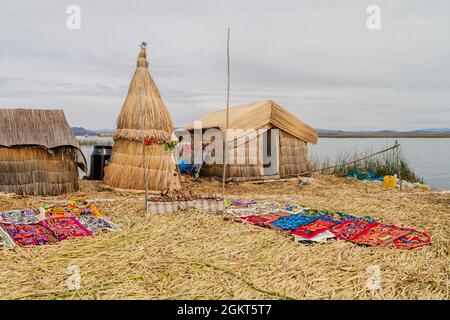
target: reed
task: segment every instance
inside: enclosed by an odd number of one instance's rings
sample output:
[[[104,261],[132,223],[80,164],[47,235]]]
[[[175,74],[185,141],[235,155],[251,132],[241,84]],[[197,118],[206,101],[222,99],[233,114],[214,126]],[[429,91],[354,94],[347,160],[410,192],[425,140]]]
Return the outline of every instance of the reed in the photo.
[[[0,192],[12,192],[23,195],[38,195],[51,196],[74,192],[78,189],[78,177],[77,150],[69,147],[63,147],[52,149],[52,153],[42,147],[29,146],[17,148],[0,146]]]
[[[78,190],[78,167],[86,172],[87,168],[85,159],[80,149],[77,141],[66,120],[62,110],[18,109],[0,109],[0,192],[12,192],[24,195],[38,195],[47,196],[73,192]]]
[[[329,158],[325,157],[320,159],[312,159],[309,163],[311,170],[317,170],[321,168],[325,168],[332,165],[337,165],[337,167],[323,171],[323,173],[331,174],[339,176],[344,176],[351,171],[370,172],[375,172],[379,176],[394,175],[398,173],[398,166],[395,151],[389,151],[362,161],[350,164],[345,164],[353,160],[361,157],[361,154],[357,154],[356,152],[341,152],[333,163]],[[424,180],[416,175],[413,169],[408,162],[403,153],[400,152],[400,172],[402,179],[411,182],[417,182],[424,183]]]
[[[180,188],[178,175],[176,173],[176,165],[172,160],[171,155],[164,147],[163,141],[170,141],[173,126],[169,113],[149,72],[146,49],[146,44],[142,43],[137,62],[137,66],[130,85],[128,93],[123,105],[117,121],[117,130],[113,136],[114,142],[110,164],[105,168],[104,183],[111,187],[122,189],[144,190],[146,184],[149,191],[166,191]],[[145,166],[143,156],[143,139],[149,139],[154,138],[159,141],[145,147]],[[144,169],[147,174],[147,183],[144,182]]]
[[[368,215],[387,223],[411,227],[431,233],[433,244],[417,250],[395,250],[387,248],[370,248],[343,241],[334,241],[310,246],[299,244],[273,230],[224,220],[222,215],[202,213],[193,210],[164,215],[149,215],[144,212],[141,195],[103,191],[95,181],[81,181],[81,191],[61,197],[46,198],[0,195],[1,210],[30,208],[48,202],[82,196],[99,200],[95,204],[120,227],[122,231],[105,233],[89,238],[65,240],[53,245],[0,251],[0,290],[2,299],[289,299],[449,299],[448,274],[449,270],[450,224],[448,217],[449,194],[438,194],[427,191],[396,192],[384,189],[380,184],[363,183],[330,175],[315,175],[313,183],[305,186],[299,191],[296,181],[261,184],[240,183],[227,185],[228,196],[240,199],[276,202],[280,204],[299,203],[311,207],[345,212],[359,216]],[[204,179],[200,182],[187,182],[182,188],[200,194],[221,193],[221,183]],[[377,265],[381,271],[381,289],[371,290],[366,285],[373,275],[367,269]],[[78,266],[81,278],[80,290],[68,290],[67,281],[73,276],[67,267]]]

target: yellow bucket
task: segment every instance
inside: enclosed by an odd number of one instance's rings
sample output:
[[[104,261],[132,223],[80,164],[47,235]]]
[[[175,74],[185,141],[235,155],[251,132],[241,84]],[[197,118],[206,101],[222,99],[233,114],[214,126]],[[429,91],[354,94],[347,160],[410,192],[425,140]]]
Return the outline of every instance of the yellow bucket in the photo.
[[[392,176],[385,176],[383,182],[383,186],[388,189],[393,188],[391,189],[395,189],[397,184],[396,179],[396,177]]]

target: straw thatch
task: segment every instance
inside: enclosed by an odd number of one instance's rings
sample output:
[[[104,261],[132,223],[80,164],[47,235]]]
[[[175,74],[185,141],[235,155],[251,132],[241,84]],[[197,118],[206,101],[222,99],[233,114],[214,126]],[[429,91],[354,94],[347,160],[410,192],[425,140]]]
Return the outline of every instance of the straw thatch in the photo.
[[[449,264],[450,230],[449,208],[450,194],[436,194],[426,191],[399,192],[384,189],[380,183],[367,183],[329,176],[318,175],[312,184],[304,186],[299,193],[297,181],[257,184],[242,183],[228,185],[229,196],[240,199],[277,202],[281,204],[300,203],[306,206],[344,212],[357,215],[369,215],[386,223],[411,227],[431,233],[433,244],[416,250],[362,247],[346,241],[331,241],[324,244],[301,245],[271,229],[223,220],[223,215],[209,214],[192,211],[163,215],[149,215],[144,213],[143,196],[99,191],[96,181],[81,181],[81,189],[78,193],[65,196],[64,200],[81,195],[100,200],[94,204],[119,225],[122,231],[99,234],[94,237],[66,240],[53,245],[1,251],[0,290],[2,299],[288,299],[449,299]],[[37,198],[0,195],[3,210],[34,207],[53,200]],[[205,179],[200,182],[191,182],[183,187],[201,194],[220,192],[222,184]],[[71,291],[67,284],[75,275],[68,270],[69,266],[78,266],[81,278],[80,289]],[[381,274],[381,288],[371,290],[367,285],[375,275],[370,271],[373,266],[379,267]]]
[[[79,147],[78,143],[69,126],[62,110],[1,109],[0,110],[0,192],[11,192],[19,194],[42,195],[57,195],[78,190],[78,166],[86,172],[86,161]]]
[[[289,133],[293,136],[308,143],[317,143],[318,138],[317,131],[313,128],[300,120],[294,115],[271,100],[265,100],[241,106],[230,107],[229,112],[229,129],[255,130],[274,127]],[[218,111],[211,113],[200,119],[203,128],[219,128],[224,134],[226,129],[226,108]],[[189,130],[194,128],[194,124],[192,123],[184,127]]]
[[[227,180],[241,181],[267,179],[276,179],[308,172],[307,155],[307,143],[317,143],[317,131],[271,100],[265,100],[246,105],[231,107],[229,114],[229,129],[242,129],[242,134],[228,133],[228,141],[229,157],[236,159],[241,144],[245,142],[245,160],[238,163],[229,161],[227,167]],[[278,172],[269,176],[264,174],[264,166],[261,159],[252,159],[249,150],[250,141],[254,139],[259,152],[264,140],[263,135],[272,128],[280,129],[275,152],[278,158]],[[226,128],[226,109],[208,114],[199,120],[203,129],[218,128],[224,135]],[[203,166],[201,174],[207,176],[222,177],[223,169],[223,164],[214,163]],[[195,130],[193,122],[185,127],[190,131]]]
[[[308,171],[307,147],[307,143],[295,137],[284,131],[280,131],[280,166],[279,168],[281,177],[292,176],[300,173],[304,173]]]
[[[110,164],[105,169],[104,183],[109,186],[120,189],[145,190],[144,178],[143,139],[157,139],[158,142],[145,146],[145,165],[147,173],[147,188],[151,191],[163,191],[179,188],[179,178],[176,174],[175,164],[172,160],[171,155],[165,148],[164,143],[169,141],[173,127],[170,116],[156,85],[149,73],[146,51],[146,44],[143,42],[137,61],[137,67],[134,73],[128,92],[117,121],[117,130],[114,135],[114,145]]]

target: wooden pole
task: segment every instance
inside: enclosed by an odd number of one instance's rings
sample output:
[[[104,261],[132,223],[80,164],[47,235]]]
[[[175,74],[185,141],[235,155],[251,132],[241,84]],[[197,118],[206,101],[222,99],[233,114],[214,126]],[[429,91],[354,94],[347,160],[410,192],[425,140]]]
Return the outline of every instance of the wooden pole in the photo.
[[[226,107],[227,105],[226,120],[226,127],[224,141],[224,153],[225,151],[224,158],[223,172],[222,183],[222,194],[225,200],[225,188],[226,172],[228,156],[228,145],[227,136],[229,125],[229,103],[230,81],[230,57],[229,48],[230,32],[230,28],[228,28],[227,31],[227,102]]]
[[[139,87],[139,95],[140,107],[141,119],[140,123],[141,129],[142,151],[143,166],[144,174],[144,178],[143,176],[144,181],[145,199],[145,212],[147,212],[148,200],[148,189],[147,184],[148,180],[147,175],[147,167],[146,163],[145,146],[145,137],[144,132],[145,124],[145,120],[141,97],[141,87]]]
[[[399,145],[397,140],[395,141],[396,149],[396,153],[397,171],[397,176],[399,180],[399,186],[400,192],[402,189],[402,184],[401,169],[400,152],[400,145]]]

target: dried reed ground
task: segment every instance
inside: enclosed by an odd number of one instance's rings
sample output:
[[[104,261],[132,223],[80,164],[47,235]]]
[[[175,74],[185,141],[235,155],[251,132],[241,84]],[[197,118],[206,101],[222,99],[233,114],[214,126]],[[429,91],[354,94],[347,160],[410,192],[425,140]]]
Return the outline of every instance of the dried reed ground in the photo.
[[[81,195],[90,198],[115,198],[115,202],[97,202],[98,206],[123,228],[121,232],[107,233],[90,238],[63,241],[55,245],[0,251],[0,298],[5,299],[267,299],[280,298],[317,299],[449,299],[450,195],[425,192],[418,195],[385,190],[378,183],[365,183],[327,176],[317,176],[313,184],[298,192],[295,182],[280,182],[262,185],[254,184],[228,185],[227,190],[236,197],[289,203],[299,202],[309,206],[358,214],[368,214],[384,221],[428,231],[432,237],[434,245],[411,251],[361,247],[348,242],[338,241],[312,246],[300,245],[272,230],[224,220],[222,215],[204,214],[193,211],[168,215],[144,215],[142,203],[136,202],[138,195],[124,195],[100,190],[97,183],[82,181],[82,191],[60,199]],[[42,204],[43,198],[0,195],[1,209],[28,208]],[[69,291],[65,283],[70,275],[66,269],[71,265],[78,265],[81,272],[81,289]],[[366,269],[372,265],[378,265],[382,273],[381,289],[370,291],[365,284],[371,275]],[[218,192],[221,184],[211,181],[199,183],[185,183],[183,187],[201,192]]]

